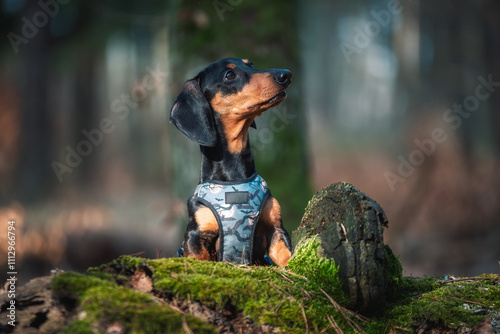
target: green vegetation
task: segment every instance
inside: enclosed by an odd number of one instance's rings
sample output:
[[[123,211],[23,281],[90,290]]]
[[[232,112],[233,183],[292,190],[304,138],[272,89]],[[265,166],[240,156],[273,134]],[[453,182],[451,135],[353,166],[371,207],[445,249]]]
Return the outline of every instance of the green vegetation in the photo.
[[[456,280],[444,281],[431,278],[415,278],[407,277],[403,278],[398,288],[399,294],[395,300],[388,302],[382,314],[372,318],[365,328],[366,331],[376,333],[389,325],[411,329],[423,323],[427,323],[434,327],[455,329],[467,327],[472,328],[488,315],[498,317],[500,313],[500,275],[486,275],[478,277]]]
[[[190,315],[185,315],[185,321],[182,315],[149,294],[144,292],[139,292],[127,287],[118,285],[116,282],[103,278],[103,275],[96,275],[93,269],[89,274],[85,275],[73,273],[66,273],[56,276],[52,282],[53,294],[59,298],[76,298],[79,309],[79,315],[82,319],[73,322],[64,329],[63,333],[81,334],[94,333],[92,328],[102,328],[117,321],[128,333],[184,333],[183,326],[183,320],[195,333],[216,333],[214,327]],[[110,277],[111,275],[104,275]]]
[[[301,244],[297,245],[297,248],[293,258],[289,261],[288,268],[298,274],[307,277],[310,281],[312,286],[319,288],[323,287],[324,290],[339,303],[347,303],[347,298],[342,290],[342,282],[338,275],[338,268],[333,260],[318,256],[318,250],[320,244],[316,236],[310,238],[306,238]]]
[[[77,320],[68,325],[60,334],[92,334],[96,333],[92,330],[92,327],[89,322],[90,321],[82,320]]]
[[[299,301],[301,299],[297,278],[284,271],[267,268],[259,268],[239,267],[230,264],[203,262],[187,259],[183,261],[153,261],[152,264],[155,268],[153,277],[156,282],[156,287],[165,293],[172,293],[186,299],[197,300],[210,307],[225,308],[235,308],[258,323],[284,328],[288,331],[293,331],[304,327],[304,320],[300,315],[303,307]]]
[[[276,327],[287,333],[320,332],[324,330],[329,333],[344,332],[382,333],[391,329],[398,332],[412,331],[423,323],[442,328],[472,328],[486,316],[500,313],[500,275],[490,275],[460,280],[439,280],[435,278],[420,278],[402,277],[400,261],[388,251],[390,281],[394,289],[380,312],[365,318],[341,306],[346,301],[337,275],[338,269],[333,262],[317,257],[318,244],[313,237],[301,245],[287,268],[247,266],[182,258],[149,260],[131,257],[122,257],[107,265],[91,269],[86,274],[64,273],[55,277],[52,284],[54,296],[60,300],[67,298],[76,300],[76,320],[67,326],[64,333],[91,333],[94,329],[102,330],[111,324],[118,323],[129,333],[183,333],[186,326],[195,333],[216,332],[215,326],[202,321],[172,306],[172,300],[180,300],[187,303],[196,302],[220,314],[228,310],[248,318],[256,324]],[[135,291],[130,279],[139,268],[149,273],[154,287],[151,293]]]
[[[403,277],[402,275],[403,269],[402,265],[398,258],[394,254],[391,249],[388,245],[384,245],[384,250],[386,258],[388,263],[387,268],[387,274],[389,283],[391,286],[395,286],[399,285],[402,281]]]

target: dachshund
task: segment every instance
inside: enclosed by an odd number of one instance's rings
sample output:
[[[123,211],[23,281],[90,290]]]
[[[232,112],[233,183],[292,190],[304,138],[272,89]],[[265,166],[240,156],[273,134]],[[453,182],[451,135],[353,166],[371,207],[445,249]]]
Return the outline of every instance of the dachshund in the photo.
[[[286,266],[291,256],[291,243],[289,235],[283,226],[280,205],[270,192],[265,181],[256,172],[248,134],[250,127],[256,128],[254,119],[268,109],[279,105],[287,96],[286,89],[290,86],[292,75],[287,69],[271,69],[257,70],[248,59],[225,58],[207,66],[192,79],[185,83],[170,112],[170,121],[183,135],[199,144],[202,156],[200,183],[194,194],[188,201],[188,209],[189,219],[180,255],[202,260],[221,261],[243,264],[265,265],[270,263],[269,258],[278,266]]]

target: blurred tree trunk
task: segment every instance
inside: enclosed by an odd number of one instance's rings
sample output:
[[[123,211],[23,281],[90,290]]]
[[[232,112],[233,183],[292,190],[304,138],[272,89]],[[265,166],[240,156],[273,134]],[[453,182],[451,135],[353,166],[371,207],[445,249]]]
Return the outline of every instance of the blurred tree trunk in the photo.
[[[25,44],[21,45],[18,56],[20,60],[20,79],[19,88],[22,104],[22,132],[21,157],[18,175],[17,197],[23,201],[34,201],[44,197],[48,193],[49,179],[53,177],[50,156],[51,132],[49,126],[49,118],[47,97],[48,93],[47,80],[50,56],[52,50],[50,32],[47,26],[38,29],[38,33]],[[31,19],[34,13],[40,9],[36,1],[31,1],[24,9],[21,15]]]
[[[466,84],[471,74],[465,67],[469,47],[463,43],[467,31],[473,33],[478,28],[470,24],[468,17],[475,6],[469,2],[465,3],[448,0],[447,1],[431,2],[425,4],[426,10],[425,15],[420,19],[430,18],[433,36],[434,54],[433,65],[425,80],[430,82],[426,86],[432,89],[428,92],[437,102],[443,102],[446,108],[451,108],[455,104],[462,104],[465,97],[471,93]],[[454,133],[458,137],[467,161],[469,161],[473,147],[473,138],[471,132],[472,122],[464,120]]]
[[[422,21],[431,19],[433,26],[429,32],[435,36],[434,45],[435,52],[432,70],[427,77],[431,81],[428,87],[432,87],[432,92],[438,92],[436,98],[443,96],[450,96],[452,101],[444,101],[450,109],[454,104],[463,105],[465,98],[475,94],[475,89],[478,83],[478,75],[486,79],[488,75],[493,75],[493,81],[500,82],[500,4],[496,1],[487,0],[476,2],[456,2],[450,0],[438,2],[430,2],[425,5],[426,11],[422,17]],[[459,139],[465,160],[469,168],[473,167],[474,154],[479,147],[482,134],[478,134],[476,130],[484,116],[471,112],[469,117],[464,117],[460,126],[456,129],[455,134]],[[491,132],[494,139],[493,146],[500,155],[500,115],[494,107],[500,105],[500,94],[496,90],[485,102],[481,102],[479,108],[489,113]]]
[[[93,52],[82,55],[78,61],[74,79],[76,81],[74,87],[75,91],[74,95],[75,101],[75,115],[72,134],[74,134],[73,141],[71,147],[76,149],[79,142],[83,140],[88,141],[90,140],[81,133],[85,130],[90,132],[95,129],[99,129],[99,105],[97,100],[97,96],[104,88],[97,77],[100,54]],[[79,185],[84,187],[89,185],[89,181],[94,181],[93,174],[95,174],[95,166],[100,148],[98,145],[92,144],[92,152],[87,156],[82,157],[81,166],[76,167],[75,170],[77,172]]]
[[[484,25],[483,34],[483,41],[485,57],[486,69],[485,74],[491,74],[493,81],[498,82],[500,81],[500,2],[493,0],[484,0],[482,3],[482,16]],[[491,130],[494,140],[494,146],[497,159],[500,159],[500,87],[497,87],[488,100],[489,104],[489,115]]]

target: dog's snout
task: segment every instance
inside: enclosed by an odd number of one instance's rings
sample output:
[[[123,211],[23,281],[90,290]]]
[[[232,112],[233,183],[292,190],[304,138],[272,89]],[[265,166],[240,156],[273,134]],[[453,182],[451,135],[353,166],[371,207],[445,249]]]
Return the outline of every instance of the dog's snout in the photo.
[[[279,70],[275,73],[274,78],[275,82],[279,84],[284,86],[288,86],[291,82],[292,74],[289,70]]]

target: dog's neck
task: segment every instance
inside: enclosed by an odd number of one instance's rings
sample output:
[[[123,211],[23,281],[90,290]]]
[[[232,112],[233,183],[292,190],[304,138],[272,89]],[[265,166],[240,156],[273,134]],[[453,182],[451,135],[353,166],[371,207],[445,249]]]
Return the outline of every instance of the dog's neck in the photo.
[[[229,181],[239,181],[247,178],[255,173],[255,164],[250,145],[248,131],[251,121],[249,121],[228,138],[224,135],[223,131],[218,131],[217,145],[213,147],[200,146],[202,155],[201,177],[200,180],[202,183],[208,180]],[[218,124],[217,129],[223,129],[222,124]],[[215,123],[220,123],[217,119]]]

